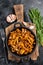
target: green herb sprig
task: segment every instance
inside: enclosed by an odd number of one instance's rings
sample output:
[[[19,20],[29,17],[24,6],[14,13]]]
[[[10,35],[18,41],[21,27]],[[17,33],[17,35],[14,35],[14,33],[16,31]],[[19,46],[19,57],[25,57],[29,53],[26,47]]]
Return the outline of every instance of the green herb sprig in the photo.
[[[43,47],[43,18],[40,14],[40,11],[36,8],[37,9],[32,8],[30,9],[28,14],[31,20],[36,26],[36,32],[38,40],[38,43],[42,45]]]

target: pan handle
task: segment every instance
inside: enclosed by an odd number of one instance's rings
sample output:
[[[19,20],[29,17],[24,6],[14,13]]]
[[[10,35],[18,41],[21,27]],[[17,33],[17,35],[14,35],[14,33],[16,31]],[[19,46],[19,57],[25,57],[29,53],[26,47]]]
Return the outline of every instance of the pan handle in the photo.
[[[19,27],[23,27],[24,26],[21,22],[17,22],[15,23],[14,24],[14,28]]]

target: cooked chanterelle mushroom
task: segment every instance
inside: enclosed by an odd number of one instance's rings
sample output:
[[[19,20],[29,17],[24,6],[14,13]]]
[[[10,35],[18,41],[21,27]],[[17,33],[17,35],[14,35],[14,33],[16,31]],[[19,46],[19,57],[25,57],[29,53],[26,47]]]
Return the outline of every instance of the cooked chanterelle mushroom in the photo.
[[[6,21],[10,23],[11,23],[16,20],[16,15],[12,14],[10,14],[6,17]]]

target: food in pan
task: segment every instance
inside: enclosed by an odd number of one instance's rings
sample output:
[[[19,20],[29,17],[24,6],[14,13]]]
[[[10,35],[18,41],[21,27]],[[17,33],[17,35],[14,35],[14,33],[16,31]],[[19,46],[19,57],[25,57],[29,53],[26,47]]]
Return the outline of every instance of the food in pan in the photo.
[[[27,29],[23,28],[20,30],[21,29],[17,29],[14,31],[10,32],[10,34],[8,40],[8,45],[13,53],[14,52],[15,52],[20,55],[31,53],[34,47],[35,41],[34,35],[29,31]]]

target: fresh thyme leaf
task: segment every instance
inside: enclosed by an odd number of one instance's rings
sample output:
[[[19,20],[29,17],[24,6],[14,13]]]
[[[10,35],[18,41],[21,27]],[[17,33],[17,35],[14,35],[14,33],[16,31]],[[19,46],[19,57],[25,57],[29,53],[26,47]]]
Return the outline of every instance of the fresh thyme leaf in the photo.
[[[38,43],[41,44],[43,47],[43,18],[40,14],[40,12],[37,7],[36,9],[32,8],[31,8],[28,13],[28,15],[29,15],[31,20],[36,26],[36,33],[37,31],[36,35],[37,33]]]

